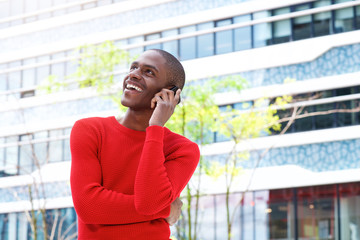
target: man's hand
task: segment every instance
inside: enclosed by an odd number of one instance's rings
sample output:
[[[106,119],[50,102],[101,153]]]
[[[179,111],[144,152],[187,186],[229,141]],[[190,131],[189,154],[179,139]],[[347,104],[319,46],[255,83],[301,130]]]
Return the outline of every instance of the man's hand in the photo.
[[[151,102],[151,106],[154,110],[154,111],[149,121],[149,126],[156,125],[160,126],[164,126],[165,124],[174,112],[174,110],[178,102],[179,102],[181,90],[179,88],[177,91],[175,95],[174,96],[174,92],[168,89],[162,89],[159,93],[155,94],[155,95]]]
[[[170,215],[165,219],[171,226],[175,224],[178,220],[181,214],[181,208],[183,204],[183,202],[178,198],[175,199],[175,200],[171,205]]]

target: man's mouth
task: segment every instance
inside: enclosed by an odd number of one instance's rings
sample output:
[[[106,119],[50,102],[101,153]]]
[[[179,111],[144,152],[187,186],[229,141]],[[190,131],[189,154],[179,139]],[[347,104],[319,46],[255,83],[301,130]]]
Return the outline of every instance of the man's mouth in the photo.
[[[129,83],[127,84],[126,85],[126,89],[131,90],[135,90],[139,92],[140,92],[144,91],[139,87]]]

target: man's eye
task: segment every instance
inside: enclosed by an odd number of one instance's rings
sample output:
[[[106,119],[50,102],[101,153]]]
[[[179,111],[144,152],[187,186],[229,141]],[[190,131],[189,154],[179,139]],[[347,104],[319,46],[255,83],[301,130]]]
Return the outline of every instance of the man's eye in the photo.
[[[130,71],[137,69],[137,66],[131,66],[130,69]]]
[[[153,71],[148,69],[147,71],[146,69],[146,73],[151,74],[149,75],[154,75],[154,72]]]

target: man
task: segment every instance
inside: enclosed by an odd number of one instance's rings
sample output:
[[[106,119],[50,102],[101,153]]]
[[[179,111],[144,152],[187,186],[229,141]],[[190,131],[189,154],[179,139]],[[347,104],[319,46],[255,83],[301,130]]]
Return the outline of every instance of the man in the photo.
[[[178,197],[190,179],[199,161],[199,149],[197,145],[184,137],[172,132],[164,126],[173,113],[180,98],[180,93],[185,81],[185,74],[182,66],[176,58],[163,50],[154,49],[145,52],[131,65],[130,70],[123,83],[123,93],[121,103],[128,108],[124,116],[118,119],[114,117],[102,118],[88,118],[77,121],[72,129],[70,141],[72,158],[71,175],[71,187],[74,205],[76,211],[78,215],[78,239],[125,239],[145,239],[168,240],[170,235],[169,224],[176,222],[180,214],[181,202]],[[170,89],[175,86],[179,87],[175,94]]]

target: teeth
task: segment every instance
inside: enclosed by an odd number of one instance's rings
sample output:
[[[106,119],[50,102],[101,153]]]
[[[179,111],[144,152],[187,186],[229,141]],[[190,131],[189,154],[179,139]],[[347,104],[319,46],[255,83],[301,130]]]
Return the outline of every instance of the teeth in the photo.
[[[129,89],[130,88],[136,89],[135,90],[140,92],[144,91],[140,88],[136,86],[131,84],[127,84],[127,88]]]

